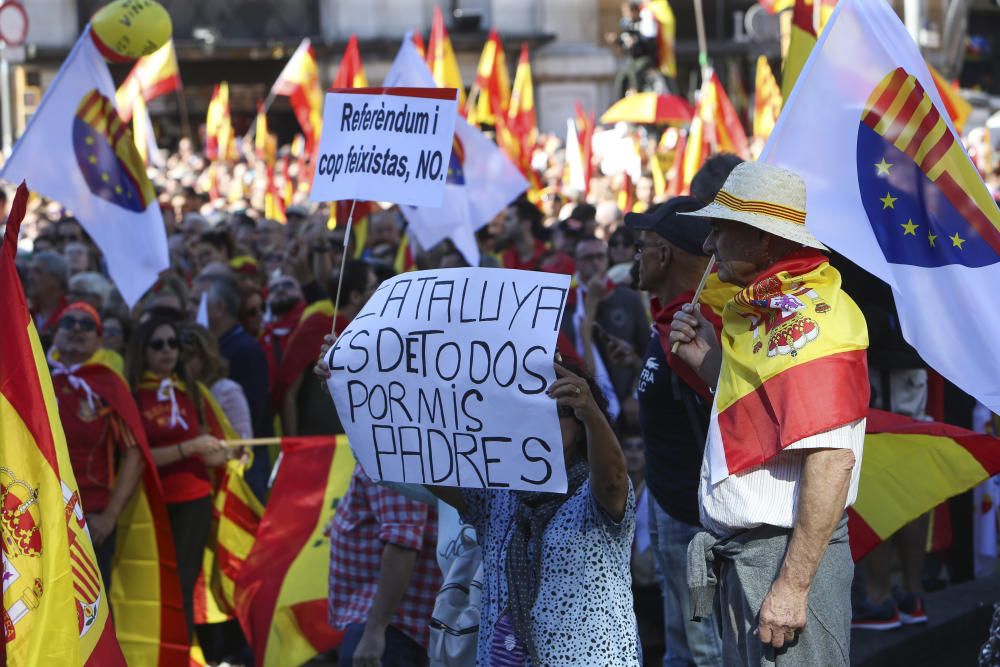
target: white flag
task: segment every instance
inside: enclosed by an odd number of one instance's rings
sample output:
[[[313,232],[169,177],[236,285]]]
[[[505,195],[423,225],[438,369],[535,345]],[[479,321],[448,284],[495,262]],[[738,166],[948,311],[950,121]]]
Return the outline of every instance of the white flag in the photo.
[[[128,305],[133,306],[169,264],[166,236],[160,209],[127,125],[122,123],[114,106],[115,88],[106,63],[94,45],[88,27],[75,45],[43,98],[26,131],[15,146],[0,175],[4,180],[15,183],[24,180],[32,191],[59,202],[71,211],[105,255],[111,277]]]
[[[442,208],[416,207],[401,207],[412,232],[421,248],[429,248],[449,237],[471,266],[478,266],[479,254],[474,233],[489,222],[530,185],[519,171],[493,142],[461,117],[456,120],[455,137]],[[384,83],[385,86],[435,87],[435,82],[430,71],[407,34]]]
[[[803,69],[762,154],[761,160],[796,171],[807,183],[807,225],[821,241],[892,286],[903,334],[929,365],[994,411],[1000,411],[1000,360],[995,335],[1000,328],[1000,297],[993,286],[1000,284],[1000,212],[956,136],[924,60],[898,17],[884,0],[841,0]]]

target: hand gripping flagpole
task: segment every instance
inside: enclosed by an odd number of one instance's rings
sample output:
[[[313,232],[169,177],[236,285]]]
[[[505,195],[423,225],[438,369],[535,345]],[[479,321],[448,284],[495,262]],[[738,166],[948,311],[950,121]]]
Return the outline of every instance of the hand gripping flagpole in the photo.
[[[343,245],[343,249],[335,299],[333,305],[333,322],[331,326],[331,333],[336,335],[336,325],[339,307],[339,303],[347,257],[349,250],[353,218],[355,207],[357,200],[352,200],[346,227]]]
[[[709,259],[704,273],[691,301],[691,305],[698,307],[698,303],[702,292],[708,279],[712,272],[716,261],[714,253]],[[680,341],[675,341],[671,347],[671,353],[676,354],[680,345]]]

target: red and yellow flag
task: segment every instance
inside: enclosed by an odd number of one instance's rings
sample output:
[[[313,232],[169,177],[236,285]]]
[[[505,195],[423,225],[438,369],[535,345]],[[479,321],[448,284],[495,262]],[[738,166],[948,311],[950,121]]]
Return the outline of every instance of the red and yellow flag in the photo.
[[[971,105],[961,96],[955,86],[947,81],[935,68],[928,63],[928,67],[946,110],[956,130],[962,134],[966,119],[972,110]]]
[[[215,86],[208,108],[206,120],[206,157],[212,160],[218,160],[235,159],[236,155],[235,138],[231,120],[228,83],[224,81]]]
[[[316,146],[321,132],[323,95],[320,82],[318,65],[309,39],[303,39],[272,86],[271,93],[288,97],[297,120],[310,147]]]
[[[665,75],[672,78],[676,78],[676,59],[675,54],[676,20],[668,0],[649,0],[644,7],[655,16],[658,25],[657,36],[657,61],[659,70]]]
[[[426,48],[424,40],[422,36],[419,32],[412,32],[411,39],[416,49],[418,54],[422,59],[426,60]]]
[[[781,90],[783,99],[787,100],[790,93],[822,30],[833,11],[837,0],[795,0],[787,43],[784,53]]]
[[[712,482],[767,462],[784,448],[804,438],[864,418],[869,400],[866,350],[868,346],[867,326],[859,308],[841,288],[841,276],[821,252],[805,248],[779,261],[729,301],[723,310],[723,360],[707,447],[725,457],[713,457]],[[795,217],[804,225],[805,213],[763,202],[753,202],[757,207],[767,205],[773,215]],[[717,200],[730,194],[720,191]]]
[[[924,422],[877,410],[870,410],[867,417],[865,442],[857,501],[848,511],[851,550],[856,561],[904,526],[946,500],[966,491],[1000,472],[1000,439],[937,422]]]
[[[496,115],[506,115],[510,106],[511,90],[509,74],[504,50],[498,34],[494,28],[490,33],[483,49],[477,69],[474,91],[474,99],[470,96],[467,114],[470,124],[497,125]]]
[[[427,62],[437,86],[444,88],[457,88],[459,97],[459,108],[464,110],[466,102],[464,87],[458,65],[440,7],[436,5],[432,24],[427,52]]]
[[[213,501],[217,522],[215,541],[215,555],[210,587],[221,610],[230,615],[235,612],[234,590],[235,582],[253,545],[264,508],[243,476],[251,463],[238,460],[230,460],[224,469]]]
[[[704,162],[714,154],[722,152],[734,153],[745,159],[749,159],[749,145],[745,131],[734,107],[726,93],[717,74],[711,70],[703,83],[685,145],[683,171],[684,180],[682,192],[689,191],[691,181]]]
[[[349,39],[342,59],[332,86],[333,89],[344,88],[362,88],[367,87],[367,80],[361,59],[356,35],[352,34]]]
[[[758,138],[767,140],[776,122],[782,106],[781,90],[774,76],[766,56],[762,55],[757,59],[755,83],[753,125],[753,135]]]
[[[329,539],[324,530],[348,489],[355,462],[345,435],[295,438],[282,438],[282,460],[255,542],[235,584],[236,613],[254,653],[256,664],[277,667],[298,666],[316,655],[339,645],[342,635],[327,624],[327,598],[329,563]]]
[[[507,111],[506,123],[498,123],[498,143],[531,183],[533,192],[540,190],[541,185],[537,176],[532,168],[531,163],[538,137],[538,133],[529,50],[527,44],[523,43],[521,49]]]
[[[404,230],[401,236],[400,243],[395,256],[393,265],[394,271],[398,274],[408,272],[416,269],[416,264],[414,256],[409,233]]]
[[[256,157],[264,162],[270,168],[274,163],[276,159],[276,138],[270,134],[266,113],[263,102],[259,102],[258,107],[255,125],[255,138],[254,142]]]
[[[120,116],[125,123],[131,118],[136,99],[148,101],[179,89],[181,85],[178,62],[172,38],[151,54],[140,58],[116,92],[115,101]]]
[[[0,547],[2,551],[3,604],[2,609],[4,662],[13,667],[33,667],[37,665],[126,666],[115,635],[105,588],[98,570],[66,444],[48,368],[14,263],[19,228],[27,207],[28,190],[22,182],[13,201],[0,254],[0,319],[5,323],[5,339],[0,351]]]

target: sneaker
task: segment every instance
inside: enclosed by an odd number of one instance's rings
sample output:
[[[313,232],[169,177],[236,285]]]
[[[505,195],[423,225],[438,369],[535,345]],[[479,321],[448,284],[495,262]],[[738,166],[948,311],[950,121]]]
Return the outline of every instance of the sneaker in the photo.
[[[926,623],[928,619],[925,608],[923,596],[919,594],[905,593],[896,591],[894,596],[897,607],[900,620],[903,624],[912,625]]]
[[[893,599],[889,598],[879,606],[867,601],[859,605],[854,611],[851,625],[852,629],[858,629],[882,631],[898,628],[902,625],[900,614]]]

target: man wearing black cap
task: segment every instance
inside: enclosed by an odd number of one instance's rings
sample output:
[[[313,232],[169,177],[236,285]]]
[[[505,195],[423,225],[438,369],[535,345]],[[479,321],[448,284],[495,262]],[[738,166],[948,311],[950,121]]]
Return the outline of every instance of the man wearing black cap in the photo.
[[[639,417],[647,454],[646,480],[652,499],[650,506],[650,536],[663,577],[661,584],[664,601],[667,654],[663,664],[721,665],[721,640],[713,622],[692,622],[686,576],[688,543],[699,530],[698,483],[712,400],[706,386],[690,368],[670,353],[668,338],[673,314],[684,304],[690,303],[708,262],[701,249],[711,227],[706,221],[682,215],[703,205],[693,197],[677,197],[646,214],[627,214],[624,224],[637,233],[638,288],[651,293],[654,323],[643,361],[633,356],[632,363],[641,368],[638,385]],[[718,315],[706,303],[722,300],[732,291],[713,280],[703,292],[702,310],[707,318],[722,327]]]

